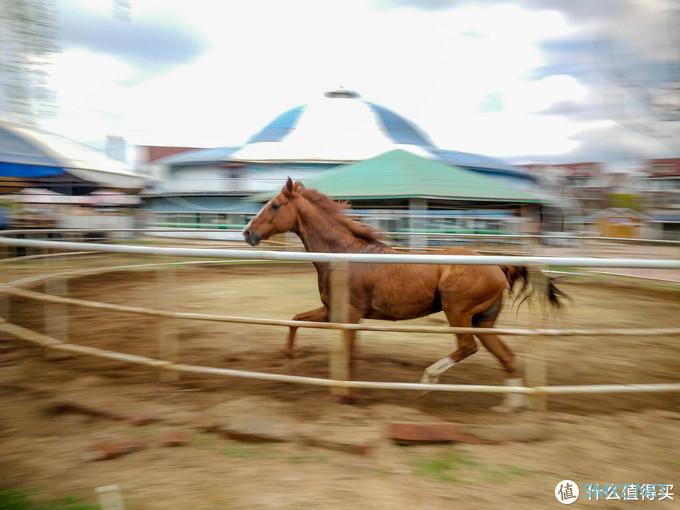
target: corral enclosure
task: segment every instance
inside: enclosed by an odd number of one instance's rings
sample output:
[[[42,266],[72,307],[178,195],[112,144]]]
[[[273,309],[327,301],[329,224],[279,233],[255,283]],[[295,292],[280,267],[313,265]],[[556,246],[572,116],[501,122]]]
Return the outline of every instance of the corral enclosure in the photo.
[[[418,506],[443,509],[457,503],[469,508],[486,508],[500,504],[507,508],[541,508],[553,503],[554,484],[565,478],[606,482],[644,481],[675,482],[680,472],[680,453],[675,439],[680,426],[678,393],[551,396],[548,414],[500,415],[489,411],[500,399],[499,394],[433,393],[422,399],[414,392],[365,390],[356,406],[337,405],[324,388],[186,374],[176,383],[159,383],[155,370],[89,357],[47,360],[39,349],[3,342],[3,384],[7,413],[0,423],[3,428],[2,468],[19,480],[33,479],[38,487],[54,487],[54,493],[85,493],[95,486],[119,482],[130,508],[243,508],[248,507],[299,508],[304,503],[326,508]],[[160,300],[178,310],[287,319],[297,312],[319,306],[315,274],[311,265],[218,265],[178,268],[172,288],[160,288],[156,272],[120,272],[79,278],[70,282],[69,296],[104,302],[158,308]],[[177,418],[181,429],[215,417],[256,414],[300,429],[311,428],[333,437],[365,435],[377,446],[365,457],[297,444],[245,445],[193,431],[190,446],[173,449],[153,447],[107,462],[85,463],[80,456],[92,442],[114,435],[136,436],[153,445],[162,434],[179,428],[165,422],[139,428],[102,417],[46,413],[55,400],[72,397],[137,415],[158,414]],[[288,361],[280,354],[287,328],[254,325],[172,320],[180,335],[182,363],[327,378],[329,342],[338,332],[300,329],[296,360]],[[627,337],[556,337],[547,340],[549,385],[674,382],[679,371],[676,338],[659,336]],[[545,320],[550,327],[676,327],[680,301],[677,290],[639,285],[574,279],[559,284],[573,299],[564,312]],[[450,351],[454,341],[449,335],[360,332],[357,378],[361,380],[416,382],[427,365]],[[514,425],[520,429],[545,422],[547,437],[538,442],[477,445],[399,447],[384,440],[386,424],[400,421]],[[71,342],[118,351],[157,357],[157,319],[69,306]],[[492,355],[482,350],[443,375],[442,383],[501,384],[503,372]],[[14,297],[11,305],[13,322],[38,330],[43,327],[42,305]],[[498,324],[531,326],[539,310],[506,305]],[[526,350],[526,338],[505,337],[520,358]],[[102,266],[119,264],[122,258],[103,257],[96,262]],[[412,322],[433,325],[444,319],[436,316]]]

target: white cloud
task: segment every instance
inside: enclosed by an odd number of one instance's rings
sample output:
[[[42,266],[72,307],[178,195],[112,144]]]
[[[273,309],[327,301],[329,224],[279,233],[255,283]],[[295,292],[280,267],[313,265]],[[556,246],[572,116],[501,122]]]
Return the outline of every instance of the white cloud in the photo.
[[[575,78],[567,75],[551,75],[539,80],[529,82],[520,81],[507,88],[503,93],[503,98],[506,111],[514,113],[526,112],[537,113],[544,111],[559,103],[565,102],[582,103],[588,99],[588,89]]]
[[[187,2],[183,0],[152,0],[132,3],[132,22],[169,16],[184,28],[198,34],[207,47],[200,56],[188,63],[152,77],[118,57],[68,49],[55,64],[54,83],[58,92],[62,115],[48,126],[70,136],[92,142],[108,133],[125,135],[130,143],[209,146],[239,144],[282,111],[304,103],[339,85],[359,91],[365,98],[387,106],[418,124],[441,147],[509,157],[530,154],[564,154],[579,147],[578,133],[593,127],[592,123],[538,113],[563,102],[587,104],[593,92],[574,76],[554,75],[532,82],[531,71],[548,63],[539,43],[572,35],[579,30],[557,11],[532,11],[510,4],[460,7],[442,11],[428,11],[405,7],[386,9],[362,0],[345,0],[336,2],[263,0],[218,2]],[[493,93],[502,99],[503,111],[479,114],[479,105]],[[110,0],[95,4],[63,0],[73,8],[111,10]]]

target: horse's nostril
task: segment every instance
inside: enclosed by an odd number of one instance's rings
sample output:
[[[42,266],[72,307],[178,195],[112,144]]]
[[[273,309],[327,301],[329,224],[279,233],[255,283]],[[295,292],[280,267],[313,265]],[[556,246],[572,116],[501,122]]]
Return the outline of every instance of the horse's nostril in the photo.
[[[249,238],[251,234],[250,230],[246,228],[246,229],[243,230],[243,235],[245,239]]]

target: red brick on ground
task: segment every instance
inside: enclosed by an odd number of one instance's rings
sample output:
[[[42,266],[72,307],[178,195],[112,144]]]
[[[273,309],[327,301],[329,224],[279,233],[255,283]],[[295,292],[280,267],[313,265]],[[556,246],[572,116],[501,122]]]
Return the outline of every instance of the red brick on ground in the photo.
[[[139,441],[133,440],[122,440],[120,441],[109,441],[97,443],[87,452],[83,455],[83,459],[87,461],[107,460],[112,459],[144,449],[145,445]]]
[[[129,424],[136,427],[139,426],[144,426],[157,423],[161,421],[160,418],[152,416],[146,415],[142,415],[140,416],[135,416],[131,417],[128,421]]]
[[[174,447],[184,446],[190,443],[190,436],[188,432],[184,431],[175,431],[166,435],[163,439],[161,443],[163,446]]]
[[[107,409],[103,406],[95,406],[88,403],[73,400],[59,399],[49,403],[48,412],[56,415],[63,414],[79,414],[92,417],[108,419],[116,421],[122,421],[126,419],[124,415]]]
[[[403,445],[414,444],[437,443],[448,443],[457,442],[475,444],[485,444],[490,442],[464,432],[459,425],[451,423],[392,423],[388,425],[388,437],[397,443]]]

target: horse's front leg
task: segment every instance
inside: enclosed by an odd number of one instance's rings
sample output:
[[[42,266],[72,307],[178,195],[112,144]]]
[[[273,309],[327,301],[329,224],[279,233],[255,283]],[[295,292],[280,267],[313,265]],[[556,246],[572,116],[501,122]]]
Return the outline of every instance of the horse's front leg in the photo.
[[[329,318],[329,311],[326,306],[322,306],[316,309],[297,314],[291,319],[297,321],[320,322],[327,322]],[[286,345],[283,350],[284,355],[289,358],[294,358],[294,347],[295,339],[298,327],[296,326],[290,326]]]

